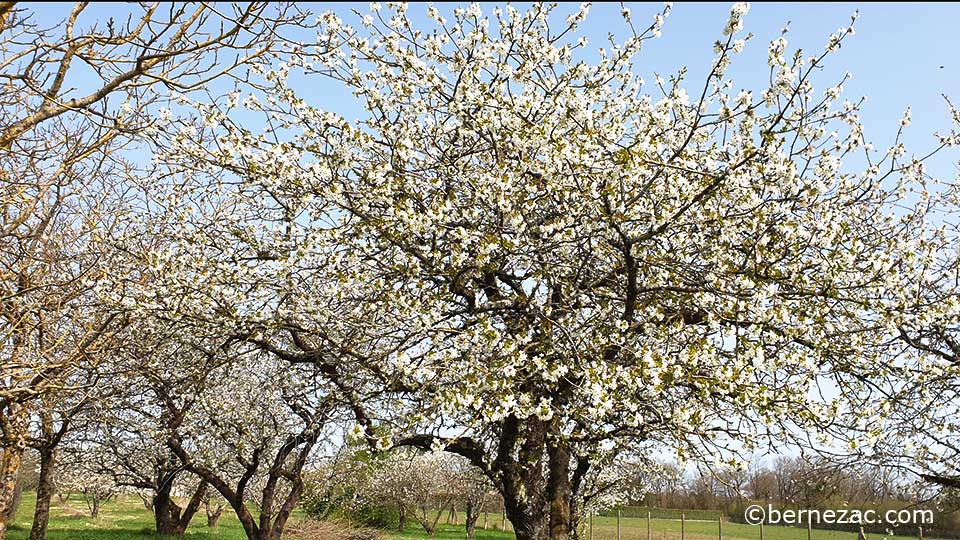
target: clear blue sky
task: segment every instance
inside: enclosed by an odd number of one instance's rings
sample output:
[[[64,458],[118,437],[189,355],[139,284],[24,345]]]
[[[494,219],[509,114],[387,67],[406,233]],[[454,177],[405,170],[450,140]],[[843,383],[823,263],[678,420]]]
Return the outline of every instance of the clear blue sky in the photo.
[[[912,107],[912,122],[903,139],[910,153],[923,154],[935,146],[934,131],[947,132],[952,125],[942,93],[960,105],[960,4],[910,3],[755,3],[746,17],[744,31],[755,35],[728,72],[734,79],[737,87],[754,90],[756,95],[768,85],[767,46],[789,21],[789,48],[801,47],[807,56],[822,51],[830,34],[849,24],[851,13],[860,10],[855,32],[828,61],[821,75],[812,81],[819,92],[837,83],[847,71],[854,77],[844,85],[844,96],[852,101],[868,96],[862,111],[866,140],[882,151],[893,141],[904,109]],[[644,79],[652,83],[654,71],[666,76],[688,66],[688,91],[700,88],[713,60],[713,43],[720,38],[732,3],[680,3],[675,3],[660,38],[648,42],[637,64]],[[618,3],[596,3],[579,31],[588,38],[592,49],[606,45],[609,31],[620,37],[626,36]],[[310,86],[317,105],[353,117],[361,114],[349,95],[339,102],[331,86],[315,80]],[[350,10],[368,11],[368,3],[337,4],[305,3],[304,7],[318,13],[330,9],[350,24],[358,22]],[[662,3],[627,3],[638,29],[646,26],[662,8]],[[942,153],[930,163],[932,173],[949,178],[958,174],[956,151]],[[425,4],[411,4],[408,13],[412,20],[428,25]],[[557,7],[558,22],[579,8],[575,2]],[[443,13],[468,3],[437,3]],[[501,3],[487,3],[482,5],[486,14]],[[528,4],[516,4],[522,10]]]
[[[910,152],[922,152],[933,145],[932,131],[950,129],[950,121],[941,94],[947,94],[960,106],[960,4],[906,3],[754,3],[746,18],[744,31],[755,35],[730,70],[737,86],[757,91],[765,87],[767,74],[766,55],[767,43],[778,36],[782,27],[790,20],[789,47],[803,47],[806,56],[822,49],[829,34],[848,24],[851,12],[860,9],[857,31],[832,58],[821,76],[813,81],[818,90],[831,86],[848,70],[854,78],[845,85],[845,96],[852,101],[864,95],[869,97],[862,114],[867,140],[882,149],[892,140],[905,107],[912,106],[913,120],[905,140]],[[652,81],[653,71],[666,75],[685,65],[690,69],[688,89],[695,89],[703,80],[713,55],[712,47],[726,21],[731,3],[676,3],[659,39],[649,41],[638,64],[646,81]],[[589,38],[591,49],[605,45],[607,32],[625,36],[618,3],[596,3],[580,31]],[[341,97],[327,81],[311,80],[302,93],[316,98],[318,106],[354,117],[362,113],[349,95]],[[301,3],[302,7],[315,13],[331,9],[351,23],[357,22],[350,10],[368,11],[367,3]],[[104,21],[111,17],[124,18],[130,7],[116,4],[94,3],[86,12],[82,22]],[[27,3],[44,23],[60,20],[69,12],[69,5]],[[628,3],[638,28],[646,24],[663,6],[659,3]],[[956,155],[943,155],[933,163],[939,175],[951,176],[956,173]],[[426,4],[412,4],[408,12],[415,22],[426,22]],[[577,9],[577,3],[559,5],[558,20]],[[465,3],[437,4],[443,12]],[[483,4],[484,11],[489,14],[496,3]],[[303,35],[304,41],[312,41],[313,36]]]
[[[787,35],[790,47],[800,47],[809,54],[822,50],[830,33],[848,24],[850,13],[859,8],[856,32],[829,60],[822,76],[813,81],[818,90],[826,88],[848,71],[854,78],[844,85],[846,97],[852,100],[864,95],[868,96],[862,115],[867,139],[880,149],[892,141],[905,108],[911,106],[913,119],[905,140],[911,151],[921,151],[935,143],[931,135],[935,130],[948,131],[951,122],[941,94],[948,94],[956,105],[960,103],[960,4],[908,3],[754,3],[746,18],[744,31],[753,33],[754,37],[729,71],[738,85],[747,88],[762,88],[767,78],[766,60],[767,43],[778,36],[781,28],[790,20],[790,31]],[[718,38],[730,4],[676,3],[659,40],[650,43],[644,54],[650,70],[672,71],[684,63],[690,68],[693,80],[702,80],[712,56],[712,43]],[[605,21],[614,21],[620,6],[604,4],[595,6],[587,26],[592,33],[604,34]],[[948,175],[955,171],[956,154],[945,155],[936,162],[939,174]],[[659,5],[642,4],[631,7],[636,17],[654,12]]]

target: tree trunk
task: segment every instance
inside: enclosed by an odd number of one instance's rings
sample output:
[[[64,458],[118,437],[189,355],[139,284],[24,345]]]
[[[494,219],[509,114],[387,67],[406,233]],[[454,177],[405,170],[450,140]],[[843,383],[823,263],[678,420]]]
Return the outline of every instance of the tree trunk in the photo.
[[[95,518],[99,517],[100,501],[100,496],[98,492],[95,492],[92,497],[92,501],[90,507],[90,517]]]
[[[442,503],[440,509],[438,509],[432,522],[428,516],[428,508],[425,506],[421,507],[421,514],[414,512],[414,517],[420,524],[428,535],[431,537],[435,535],[437,527],[443,515],[451,501],[447,500]]]
[[[504,420],[499,442],[498,455],[494,465],[499,469],[501,482],[500,487],[506,516],[513,526],[517,540],[548,540],[549,510],[545,505],[544,464],[547,423],[535,417],[520,419],[512,415]]]
[[[573,491],[570,466],[572,456],[561,436],[557,420],[545,421],[533,417],[522,420],[512,419],[505,423],[501,443],[501,455],[510,456],[510,449],[520,442],[516,460],[498,458],[502,481],[500,486],[507,517],[513,525],[517,540],[570,540],[575,537],[576,522],[573,518]]]
[[[22,463],[15,485],[8,515],[11,522],[15,519],[18,514],[18,510],[22,501],[23,489],[23,477],[22,479],[23,468]]]
[[[199,509],[206,491],[207,481],[201,481],[186,508],[182,508],[172,499],[172,492],[173,478],[163,483],[154,500],[155,521],[158,534],[162,536],[169,536],[178,538],[182,537],[194,515]]]
[[[515,500],[508,500],[505,505],[506,515],[513,527],[517,540],[547,540],[549,531],[548,528],[549,523],[548,515],[529,510],[527,505]]]
[[[465,528],[468,540],[473,540],[477,522],[480,514],[479,509],[481,508],[474,501],[468,500],[465,506]]]
[[[570,475],[570,454],[568,449],[559,441],[555,439],[548,442],[548,474],[546,495],[549,506],[549,540],[568,540],[573,526],[571,510],[572,494]]]
[[[172,499],[171,493],[172,489],[172,478],[168,481],[161,481],[160,486],[153,499],[153,504],[156,530],[159,535],[166,536],[179,536],[182,534],[177,529],[181,510],[177,504]]]
[[[225,507],[222,503],[219,503],[214,506],[209,499],[205,503],[205,511],[207,518],[207,524],[208,528],[217,528],[218,522],[222,515]]]
[[[52,448],[42,448],[40,452],[40,467],[37,491],[37,495],[33,523],[30,533],[30,540],[45,540],[50,513],[51,500],[54,493],[53,475],[56,459],[56,451]]]
[[[407,517],[406,506],[400,503],[398,512],[399,514],[399,518],[398,531],[404,531],[406,527],[407,523]]]
[[[245,465],[246,470],[235,491],[218,473],[194,462],[183,446],[180,437],[175,434],[168,439],[167,444],[184,466],[218,491],[234,511],[243,528],[248,540],[280,540],[286,523],[303,493],[304,486],[301,474],[307,459],[319,435],[318,431],[297,436],[290,437],[274,456],[272,466],[268,472],[266,485],[262,488],[259,509],[259,520],[255,519],[247,506],[243,491],[247,482],[256,472],[259,465],[259,458]],[[291,480],[292,484],[289,491],[277,510],[275,506],[277,497],[276,486],[283,478]],[[293,453],[294,457],[292,468],[285,470],[284,465]],[[298,446],[300,451],[294,453]]]
[[[2,458],[0,458],[0,540],[5,540],[8,523],[13,520],[13,505],[17,481],[24,451],[24,445],[17,443],[3,447]]]

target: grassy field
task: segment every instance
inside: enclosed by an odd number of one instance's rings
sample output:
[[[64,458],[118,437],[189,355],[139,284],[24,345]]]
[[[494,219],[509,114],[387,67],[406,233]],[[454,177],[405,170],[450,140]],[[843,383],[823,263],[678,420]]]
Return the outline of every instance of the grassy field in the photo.
[[[688,540],[718,540],[718,525],[716,521],[689,521],[685,523],[684,538]],[[651,540],[679,540],[681,536],[681,522],[677,520],[659,519],[651,519]],[[760,540],[759,527],[742,524],[723,522],[723,540]],[[621,518],[621,540],[647,540],[646,518]],[[806,529],[780,526],[765,526],[764,531],[764,540],[806,540],[807,534]],[[593,540],[617,540],[616,517],[594,517]],[[475,540],[513,540],[514,536],[510,531],[494,530],[500,523],[500,514],[490,514],[488,520],[489,530],[477,530]],[[448,525],[439,525],[435,540],[464,540],[466,536],[462,525]],[[821,530],[814,529],[812,533],[812,540],[856,540],[857,534],[852,532]],[[398,540],[424,540],[429,538],[421,527],[414,528],[412,523],[404,532],[391,532],[391,536]],[[876,534],[867,534],[868,539],[907,540],[916,540],[917,536],[884,536]],[[589,534],[584,534],[584,540],[589,540]],[[934,540],[929,536],[924,536],[928,540]],[[461,513],[459,520],[464,519]]]
[[[140,540],[157,538],[152,517],[137,497],[129,497],[110,502],[102,506],[98,519],[90,518],[83,500],[79,495],[72,495],[64,504],[54,498],[48,535],[48,540]],[[206,528],[206,519],[202,509],[195,517],[184,538],[191,540],[245,540],[246,536],[234,515],[227,509],[216,529]],[[25,493],[13,526],[8,533],[8,540],[26,540],[29,536],[35,500],[34,493]]]
[[[144,540],[157,538],[151,515],[137,498],[127,497],[105,504],[97,519],[89,518],[82,497],[74,495],[64,503],[54,500],[48,536],[49,540]],[[244,540],[245,536],[235,516],[226,510],[216,529],[208,529],[202,510],[195,518],[185,537],[189,540]],[[34,500],[32,492],[24,495],[15,523],[8,535],[9,540],[26,540],[29,535]],[[651,519],[651,540],[680,540],[681,523],[675,520]],[[686,521],[685,538],[689,540],[717,540],[716,521]],[[499,530],[500,514],[488,514],[488,529],[477,529],[474,540],[513,540],[514,536],[507,522],[507,531]],[[723,523],[724,540],[759,540],[759,527],[741,524]],[[646,520],[642,518],[623,518],[621,522],[621,540],[646,540]],[[769,526],[764,528],[764,540],[806,540],[806,530],[797,528]],[[617,540],[615,517],[595,517],[594,521],[593,540]],[[421,528],[411,521],[403,532],[389,531],[386,535],[393,540],[425,540],[429,538]],[[440,524],[433,540],[465,540],[466,536],[462,525]],[[813,530],[813,540],[855,540],[858,536],[852,532]],[[917,536],[889,536],[887,540],[909,540]],[[885,537],[871,533],[868,538],[878,540]],[[589,535],[585,534],[583,540],[589,540]]]

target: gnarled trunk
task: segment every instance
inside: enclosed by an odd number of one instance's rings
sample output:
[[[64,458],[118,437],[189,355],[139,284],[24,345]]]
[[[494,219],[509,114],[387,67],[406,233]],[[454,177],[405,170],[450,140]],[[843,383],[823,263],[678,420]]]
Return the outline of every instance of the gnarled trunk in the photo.
[[[186,508],[181,509],[172,498],[172,487],[173,483],[172,479],[168,482],[164,482],[161,486],[153,500],[156,527],[158,534],[165,536],[182,537],[193,517],[199,509],[206,491],[207,481],[201,481],[191,498]]]
[[[45,540],[49,520],[51,500],[54,494],[53,476],[56,459],[56,451],[51,448],[42,448],[40,452],[40,467],[37,491],[37,496],[32,527],[30,533],[30,540]]]
[[[489,459],[485,449],[476,440],[466,437],[446,441],[446,450],[461,455],[485,472],[502,496],[505,516],[510,520],[518,540],[575,540],[579,513],[575,503],[576,495],[584,476],[589,469],[589,462],[573,455],[561,432],[558,420],[544,420],[534,416],[521,419],[512,415],[500,421],[495,459]],[[430,435],[414,435],[401,440],[400,445],[431,449],[436,437]],[[576,468],[571,471],[571,465],[575,460]]]
[[[2,430],[0,462],[0,540],[5,540],[8,523],[13,520],[14,502],[18,478],[26,445],[27,417],[25,407],[15,404],[9,404],[0,409],[0,426]]]
[[[225,507],[222,503],[218,503],[215,505],[208,499],[204,502],[205,506],[205,511],[207,518],[207,524],[208,528],[216,528],[223,513]]]

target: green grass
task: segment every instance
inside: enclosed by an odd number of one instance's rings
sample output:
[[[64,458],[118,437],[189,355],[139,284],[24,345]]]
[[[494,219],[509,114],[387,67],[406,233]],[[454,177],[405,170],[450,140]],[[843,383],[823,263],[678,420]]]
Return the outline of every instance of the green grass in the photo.
[[[156,539],[152,517],[136,497],[123,497],[104,505],[98,518],[89,518],[82,497],[74,494],[64,504],[54,499],[48,536],[48,540],[139,540]],[[208,529],[202,510],[194,519],[185,536],[186,540],[245,540],[245,535],[235,516],[226,509],[217,529]],[[27,540],[29,533],[35,499],[31,492],[25,495],[8,536],[9,540]],[[474,540],[515,540],[508,521],[506,531],[499,530],[500,514],[490,513],[487,521],[488,529],[482,529],[483,517],[479,520]],[[717,540],[717,523],[713,521],[686,521],[684,537],[688,540]],[[651,540],[679,540],[681,526],[680,521],[668,519],[651,519]],[[759,527],[725,522],[723,526],[724,540],[759,540]],[[621,540],[646,540],[646,518],[621,518]],[[798,528],[769,526],[764,528],[764,540],[806,540],[806,530]],[[615,517],[594,517],[593,540],[617,540]],[[415,522],[411,521],[403,532],[387,531],[388,538],[395,540],[426,540],[430,537]],[[440,524],[433,540],[464,540],[466,536],[463,525]],[[842,531],[814,530],[812,540],[856,540],[856,533]],[[917,536],[890,536],[887,540],[911,540]],[[877,540],[885,537],[875,534],[868,534],[868,539]],[[585,530],[581,538],[590,540],[589,532]],[[463,519],[462,512],[458,518],[461,524]]]
[[[718,525],[716,521],[689,521],[685,523],[684,538],[688,540],[718,540]],[[651,519],[651,540],[679,540],[681,536],[681,521],[669,519]],[[742,524],[723,522],[723,540],[759,540],[759,527]],[[488,521],[489,530],[481,530],[479,526],[483,520],[482,515],[475,536],[475,540],[514,540],[513,532],[499,530],[500,514],[490,514]],[[806,529],[780,526],[764,526],[764,540],[807,540]],[[646,540],[646,518],[621,518],[621,540]],[[594,518],[593,540],[617,540],[616,517],[598,517]],[[466,536],[463,525],[440,524],[433,540],[465,540]],[[430,537],[415,522],[411,522],[403,532],[395,531],[389,533],[394,540],[425,540]],[[850,532],[813,529],[812,540],[856,540],[858,533]],[[916,536],[884,536],[877,534],[867,534],[868,540],[916,540]],[[589,540],[589,531],[584,529],[583,540]],[[458,520],[462,523],[463,514],[459,514]],[[924,536],[929,540],[933,537]]]
[[[137,497],[121,497],[102,506],[98,518],[90,518],[81,495],[72,495],[62,504],[55,496],[52,503],[50,524],[48,530],[48,540],[151,540],[158,538],[152,516]],[[216,529],[206,527],[206,518],[202,509],[194,518],[184,537],[190,540],[245,540],[246,536],[236,518],[227,508]],[[14,524],[8,532],[8,540],[26,540],[29,536],[35,501],[35,493],[24,493]]]

